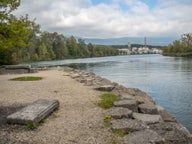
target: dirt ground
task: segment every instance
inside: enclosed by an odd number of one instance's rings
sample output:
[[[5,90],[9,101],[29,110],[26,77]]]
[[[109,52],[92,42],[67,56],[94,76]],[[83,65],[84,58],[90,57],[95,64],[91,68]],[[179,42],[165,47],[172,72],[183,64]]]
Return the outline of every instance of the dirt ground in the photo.
[[[103,123],[104,111],[95,104],[99,100],[99,96],[102,93],[94,90],[90,87],[77,82],[69,77],[65,71],[61,68],[55,68],[53,69],[44,71],[40,71],[34,74],[10,75],[0,75],[0,144],[57,144],[111,144],[113,140],[113,136],[109,129],[106,128]],[[6,124],[6,116],[15,111],[38,99],[58,99],[60,103],[59,109],[46,119],[37,129],[33,130],[28,129],[26,126],[14,125],[10,125]],[[43,77],[43,80],[30,82],[12,81],[8,79],[20,76],[28,76],[26,75],[35,76],[39,76]]]

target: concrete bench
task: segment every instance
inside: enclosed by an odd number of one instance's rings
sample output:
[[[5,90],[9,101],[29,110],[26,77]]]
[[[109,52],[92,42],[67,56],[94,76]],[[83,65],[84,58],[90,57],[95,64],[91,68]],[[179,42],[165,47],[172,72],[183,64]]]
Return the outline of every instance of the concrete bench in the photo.
[[[36,68],[32,68],[31,65],[26,65],[28,64],[22,65],[24,64],[20,65],[7,65],[0,67],[0,74],[19,74],[30,73],[34,73],[38,72]]]
[[[7,117],[7,123],[12,124],[23,124],[23,125],[27,124],[31,124],[38,125],[39,122],[46,117],[56,109],[59,107],[59,101],[57,100],[52,100],[40,99],[36,101],[20,110],[12,114]]]

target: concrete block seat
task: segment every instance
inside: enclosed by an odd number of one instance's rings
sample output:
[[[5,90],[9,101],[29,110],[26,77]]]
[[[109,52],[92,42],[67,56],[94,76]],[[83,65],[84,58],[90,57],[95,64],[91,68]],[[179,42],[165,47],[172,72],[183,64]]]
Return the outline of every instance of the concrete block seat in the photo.
[[[37,100],[31,104],[16,112],[8,116],[7,117],[7,123],[12,124],[23,124],[23,125],[31,123],[35,125],[37,125],[40,121],[46,117],[56,109],[59,107],[59,101],[57,100],[53,100],[39,99]]]

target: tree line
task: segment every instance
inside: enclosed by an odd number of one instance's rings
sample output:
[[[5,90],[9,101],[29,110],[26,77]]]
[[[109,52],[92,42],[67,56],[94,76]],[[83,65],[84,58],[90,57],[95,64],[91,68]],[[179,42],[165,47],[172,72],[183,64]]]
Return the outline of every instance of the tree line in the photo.
[[[171,44],[167,46],[164,47],[163,51],[163,55],[166,56],[177,56],[188,57],[192,57],[192,33],[187,33],[182,35],[180,40],[176,40]]]
[[[35,20],[29,20],[28,15],[22,16],[18,18],[11,13],[17,9],[20,4],[20,0],[1,0],[0,5],[0,65],[11,64],[17,64],[21,62],[35,61],[54,60],[58,60],[71,58],[75,58],[96,57],[105,56],[118,55],[118,50],[109,46],[98,45],[94,45],[90,43],[87,45],[83,39],[77,39],[73,36],[67,37],[61,34],[54,32],[53,33],[42,31],[40,29],[40,25],[36,24]]]

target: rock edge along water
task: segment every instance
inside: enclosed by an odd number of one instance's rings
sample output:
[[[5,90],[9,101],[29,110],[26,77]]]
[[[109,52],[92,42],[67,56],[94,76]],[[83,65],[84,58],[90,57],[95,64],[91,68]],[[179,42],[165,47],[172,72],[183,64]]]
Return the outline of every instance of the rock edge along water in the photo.
[[[16,112],[12,114],[7,117],[7,123],[12,124],[32,124],[37,125],[40,121],[46,117],[56,109],[59,107],[59,101],[57,100],[52,100],[40,99],[38,100],[37,100],[31,104]]]
[[[107,79],[97,76],[93,73],[80,70],[70,69],[72,68],[65,67],[64,70],[68,72],[70,77],[87,86],[92,86],[96,90],[111,92],[120,96],[120,101],[124,106],[118,104],[119,102],[117,102],[113,105],[116,106],[106,112],[106,115],[110,115],[112,117],[111,121],[112,127],[117,128],[117,127],[122,130],[126,130],[129,134],[124,137],[124,144],[147,144],[151,143],[156,144],[156,143],[167,144],[192,144],[192,136],[190,132],[183,126],[177,122],[175,117],[167,111],[161,107],[155,104],[154,100],[148,95],[144,92],[138,89],[132,88],[127,88],[123,86],[116,83],[112,82]],[[146,125],[143,129],[139,129],[136,127],[140,122]],[[124,108],[123,110],[117,109],[121,111],[117,116],[115,108],[120,107]],[[134,121],[131,126],[127,121]],[[126,107],[130,113],[128,117],[127,115]],[[132,104],[135,100],[134,105]],[[112,113],[114,109],[114,114]],[[122,112],[125,111],[125,113]],[[126,102],[126,106],[125,105]]]

